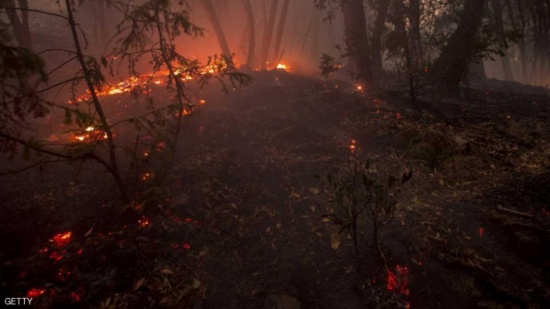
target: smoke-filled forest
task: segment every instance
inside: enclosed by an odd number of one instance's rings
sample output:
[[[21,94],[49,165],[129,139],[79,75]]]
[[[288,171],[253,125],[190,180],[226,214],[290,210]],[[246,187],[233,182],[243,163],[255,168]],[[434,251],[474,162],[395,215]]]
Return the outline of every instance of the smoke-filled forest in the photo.
[[[446,308],[550,308],[550,0],[0,0],[0,296],[4,305],[40,308],[259,308],[273,309]]]

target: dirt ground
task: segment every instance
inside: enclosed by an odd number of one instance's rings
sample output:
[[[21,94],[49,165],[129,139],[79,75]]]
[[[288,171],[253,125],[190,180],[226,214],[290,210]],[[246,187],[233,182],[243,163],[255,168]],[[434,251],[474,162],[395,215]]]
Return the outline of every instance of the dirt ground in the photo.
[[[104,284],[131,301],[134,294],[154,294],[153,273],[141,271],[140,265],[161,262],[164,277],[185,267],[189,276],[200,278],[200,288],[193,280],[193,287],[200,291],[185,305],[200,308],[282,308],[283,298],[301,308],[368,308],[377,306],[389,308],[549,308],[549,247],[550,164],[549,98],[547,90],[491,81],[471,87],[464,99],[426,99],[412,104],[397,91],[376,95],[357,90],[355,84],[341,80],[324,80],[279,71],[253,74],[254,84],[223,95],[215,86],[202,91],[207,104],[189,117],[178,147],[176,162],[170,174],[174,184],[164,206],[178,216],[202,222],[189,233],[174,232],[169,236],[191,244],[190,253],[173,256],[160,251],[148,256],[145,249],[164,241],[153,229],[162,225],[161,214],[151,214],[153,227],[137,235],[141,250],[127,252],[114,262],[107,257],[97,273],[107,273],[128,259],[136,262],[108,279],[88,278],[91,267],[83,256],[71,264],[82,273],[77,280],[80,285],[71,285],[70,281],[50,282],[47,275],[35,272],[33,279],[19,277],[32,255],[55,234],[71,229],[77,242],[84,242],[86,233],[96,234],[99,225],[113,224],[103,208],[116,194],[102,172],[88,165],[50,167],[42,173],[35,170],[1,178],[1,222],[2,294],[10,295],[37,286],[61,290],[85,287],[80,300],[61,304],[98,306],[114,292],[94,292],[93,285]],[[413,177],[400,197],[398,217],[381,229],[380,241],[385,264],[377,256],[364,259],[372,273],[358,275],[350,241],[345,239],[337,250],[331,249],[331,224],[321,220],[328,203],[322,194],[323,184],[313,175],[323,175],[346,161],[350,156],[412,169]],[[386,271],[399,265],[409,270],[410,292],[387,291]],[[172,285],[189,280],[171,276]],[[163,303],[149,296],[150,306]],[[98,249],[96,257],[101,261],[104,253]],[[120,248],[107,251],[115,256]],[[351,140],[357,148],[350,152]]]

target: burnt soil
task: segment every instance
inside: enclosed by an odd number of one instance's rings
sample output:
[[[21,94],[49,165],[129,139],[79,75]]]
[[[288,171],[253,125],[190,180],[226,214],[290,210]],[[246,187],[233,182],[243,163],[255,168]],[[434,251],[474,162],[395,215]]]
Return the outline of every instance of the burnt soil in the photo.
[[[155,293],[154,280],[160,271],[166,276],[184,267],[190,277],[200,278],[200,293],[193,294],[186,306],[209,308],[266,308],[266,300],[275,295],[286,295],[299,301],[303,308],[367,308],[376,303],[391,308],[550,308],[549,269],[550,153],[548,115],[550,109],[548,92],[543,89],[491,81],[468,90],[462,99],[426,99],[412,104],[397,91],[376,95],[358,92],[352,83],[340,80],[324,80],[281,72],[253,73],[254,83],[225,95],[214,86],[203,90],[207,104],[187,119],[170,178],[177,185],[169,188],[165,204],[158,207],[202,223],[191,233],[169,235],[191,244],[191,250],[178,256],[148,255],[140,251],[127,251],[110,266],[98,266],[98,273],[118,273],[95,278],[79,278],[80,286],[50,281],[41,272],[32,279],[20,275],[32,257],[54,234],[72,229],[78,242],[115,221],[105,209],[117,194],[103,172],[90,163],[57,166],[2,177],[1,220],[2,295],[20,293],[37,286],[61,290],[73,289],[82,292],[82,301],[95,306],[112,295],[83,284],[87,282],[112,288],[130,304],[135,294]],[[339,249],[331,249],[332,224],[322,221],[328,202],[323,193],[323,184],[313,175],[323,175],[346,162],[350,156],[412,169],[413,177],[400,196],[398,217],[381,229],[380,242],[385,262],[372,253],[360,263],[368,264],[369,273],[358,274],[350,240],[343,238]],[[386,271],[400,265],[409,268],[410,294],[386,290]],[[136,240],[143,250],[164,241],[143,230]],[[150,259],[164,265],[147,271],[136,270]],[[160,211],[151,211],[152,230],[162,224]],[[151,296],[137,306],[158,306],[160,301]],[[89,262],[73,262],[77,270],[92,269]],[[413,151],[421,143],[437,150]],[[95,258],[111,262],[100,249]],[[357,150],[350,152],[351,139],[356,141]],[[106,246],[114,256],[121,250]],[[171,277],[171,283],[188,281]]]

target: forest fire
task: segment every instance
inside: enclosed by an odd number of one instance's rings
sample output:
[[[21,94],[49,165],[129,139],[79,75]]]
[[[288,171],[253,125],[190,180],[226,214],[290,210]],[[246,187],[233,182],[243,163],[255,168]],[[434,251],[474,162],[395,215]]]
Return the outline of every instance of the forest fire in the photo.
[[[132,76],[129,78],[114,85],[107,84],[106,89],[96,89],[96,96],[100,97],[128,93],[136,90],[145,93],[150,92],[149,86],[150,84],[159,85],[165,84],[170,79],[171,73],[167,69],[153,73],[146,74],[139,76]],[[200,68],[196,73],[196,74],[204,76],[213,76],[222,72],[228,68],[228,63],[224,60],[220,60],[215,63],[210,63]],[[173,70],[173,75],[178,78],[183,82],[192,81],[194,78],[193,74],[190,70],[180,68]],[[85,93],[74,100],[69,100],[69,104],[71,104],[88,101],[91,99],[91,94],[88,88]],[[286,69],[287,65],[284,65],[284,69]]]
[[[550,214],[547,198],[550,162],[549,86],[550,55],[543,50],[550,45],[550,0],[408,0],[298,0],[182,1],[137,0],[54,1],[0,0],[0,150],[2,154],[0,174],[2,260],[0,271],[2,295],[17,298],[29,297],[36,308],[188,308],[307,307],[406,308],[543,307],[550,302],[545,272]],[[289,270],[304,278],[297,282]]]

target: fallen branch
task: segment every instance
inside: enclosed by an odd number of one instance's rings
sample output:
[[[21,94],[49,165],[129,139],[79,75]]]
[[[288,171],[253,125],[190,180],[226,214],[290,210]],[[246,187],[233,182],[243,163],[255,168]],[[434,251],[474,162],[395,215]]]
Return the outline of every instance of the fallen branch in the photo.
[[[535,217],[531,214],[514,210],[500,206],[499,207],[498,205],[497,210],[507,213],[523,217],[527,218],[531,218]]]
[[[295,125],[291,125],[287,127],[272,134],[268,139],[268,141],[272,141],[279,136],[294,129],[295,127]]]

